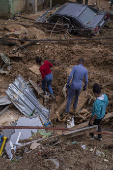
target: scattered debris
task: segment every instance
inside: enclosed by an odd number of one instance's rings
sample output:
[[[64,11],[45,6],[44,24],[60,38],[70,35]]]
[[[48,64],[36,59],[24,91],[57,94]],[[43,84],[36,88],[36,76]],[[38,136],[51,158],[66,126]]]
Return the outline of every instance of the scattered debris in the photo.
[[[19,140],[23,140],[28,139],[32,136],[32,133],[37,133],[37,130],[33,129],[29,130],[31,129],[26,130],[28,129],[15,129],[15,132],[12,134],[10,139],[6,144],[5,151],[6,149],[7,154],[11,160],[13,157],[13,155],[11,149],[13,147],[14,147],[16,152],[16,147],[19,145],[18,140],[19,137]],[[36,117],[31,119],[23,117],[19,119],[18,120],[16,124],[18,126],[33,126],[31,125],[39,126],[43,126],[39,118],[40,117]],[[10,147],[10,142],[12,143]],[[18,134],[21,132],[21,135]]]
[[[78,141],[73,141],[72,144],[76,144],[77,142]]]
[[[99,151],[100,150],[96,150],[96,155],[99,156],[104,156],[105,154],[104,153]]]
[[[93,152],[93,148],[91,148],[90,151]]]
[[[106,159],[102,159],[105,161],[103,162],[108,162],[110,161]]]
[[[48,159],[47,161],[53,162],[55,167],[55,169],[59,169],[59,167],[60,165],[58,160],[56,159]]]
[[[71,118],[67,120],[67,128],[71,128],[75,126],[74,121],[74,117],[69,117]]]
[[[86,149],[86,145],[82,145],[80,146],[84,149]]]
[[[8,74],[11,69],[10,63],[10,59],[7,57],[2,53],[1,52],[2,65],[1,63],[0,73],[2,74],[6,73],[4,74]],[[8,70],[3,70],[6,68]]]
[[[32,143],[30,147],[30,149],[34,150],[35,149],[40,146],[40,143]]]

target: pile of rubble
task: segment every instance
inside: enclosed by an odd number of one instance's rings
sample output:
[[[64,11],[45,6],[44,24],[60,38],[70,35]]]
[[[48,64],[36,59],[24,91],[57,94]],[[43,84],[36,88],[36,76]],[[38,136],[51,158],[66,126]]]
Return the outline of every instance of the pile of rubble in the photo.
[[[88,125],[88,121],[90,117],[90,113],[91,112],[86,109],[82,109],[84,105],[88,102],[91,102],[91,97],[88,101],[88,97],[85,92],[80,93],[80,98],[76,112],[76,113],[73,112],[71,107],[71,112],[75,114],[75,122],[72,114],[65,115],[63,114],[65,109],[67,99],[66,98],[66,92],[64,93],[64,89],[63,87],[63,91],[65,98],[65,99],[61,106],[57,108],[56,104],[54,101],[51,105],[50,112],[47,108],[43,107],[49,102],[49,98],[45,95],[43,95],[43,92],[41,88],[34,82],[30,80],[29,82],[25,82],[23,78],[19,75],[12,84],[11,83],[6,91],[6,96],[0,98],[0,105],[5,107],[4,108],[0,113],[0,115],[2,115],[7,112],[7,111],[12,105],[13,104],[24,116],[20,116],[20,118],[11,119],[10,121],[15,123],[10,124],[12,125],[11,126],[1,126],[1,129],[6,129],[1,132],[1,136],[5,136],[8,138],[8,142],[6,142],[6,144],[5,149],[7,154],[10,159],[14,159],[13,158],[15,155],[17,160],[19,155],[23,147],[25,148],[24,152],[25,154],[30,148],[34,149],[38,147],[40,147],[40,142],[45,142],[50,143],[52,142],[57,144],[62,141],[63,143],[65,139],[67,140],[77,136],[83,135],[91,132],[97,130],[97,126],[87,127]],[[55,128],[51,129],[51,124],[53,127],[55,121],[63,122],[63,123],[67,122],[67,128]],[[108,113],[103,120],[108,122],[112,117],[113,119],[113,113]],[[39,97],[43,98],[43,105],[38,101]],[[45,131],[48,129],[53,130],[53,132],[49,132]],[[25,146],[30,146],[31,144],[31,148],[27,147],[27,151]],[[37,92],[35,96],[34,89],[36,93]],[[38,99],[37,99],[36,95],[38,95]],[[58,99],[58,95],[56,99],[57,101]],[[52,133],[55,131],[56,129],[56,133]],[[4,121],[3,125],[6,123]],[[75,124],[79,124],[78,126]],[[47,137],[52,136],[49,138]],[[62,131],[65,130],[65,132]],[[5,121],[4,117],[3,118]]]

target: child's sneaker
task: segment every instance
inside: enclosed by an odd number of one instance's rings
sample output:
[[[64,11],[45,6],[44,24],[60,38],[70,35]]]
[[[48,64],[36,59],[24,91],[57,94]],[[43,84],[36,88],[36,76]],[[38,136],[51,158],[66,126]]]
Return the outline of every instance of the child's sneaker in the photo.
[[[102,140],[101,136],[100,138],[97,136],[95,136],[95,140],[96,139],[100,141],[102,141]]]
[[[90,140],[94,140],[94,137],[91,137]]]
[[[99,141],[102,141],[102,138],[98,138]]]

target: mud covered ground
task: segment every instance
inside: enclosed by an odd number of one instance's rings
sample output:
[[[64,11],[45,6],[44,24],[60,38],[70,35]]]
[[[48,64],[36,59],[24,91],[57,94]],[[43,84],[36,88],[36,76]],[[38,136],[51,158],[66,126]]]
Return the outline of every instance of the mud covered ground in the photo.
[[[37,170],[53,170],[51,169],[58,170],[56,169],[65,170],[85,170],[83,169],[90,170],[112,170],[113,168],[113,138],[108,135],[107,137],[103,135],[103,141],[99,141],[95,139],[94,141],[89,140],[89,139],[84,136],[74,139],[71,141],[64,141],[62,145],[62,143],[58,145],[54,146],[50,145],[43,145],[40,149],[38,148],[34,150],[32,150],[24,154],[23,158],[19,160],[13,159],[11,162],[9,159],[3,158],[0,159],[0,169],[15,170],[15,169],[20,170],[24,170],[22,169],[28,170],[32,170],[30,169]],[[21,149],[21,155],[24,150],[22,151]],[[54,159],[55,163],[52,161]],[[85,149],[82,148],[86,147],[85,148]]]
[[[102,88],[102,92],[107,94],[109,99],[109,105],[107,108],[107,112],[113,112],[113,45],[112,40],[106,38],[113,38],[113,21],[111,20],[106,27],[105,26],[98,36],[91,38],[105,38],[107,39],[95,40],[86,40],[86,37],[82,37],[78,35],[67,35],[66,33],[60,34],[49,33],[45,31],[40,38],[51,38],[58,39],[73,38],[78,40],[72,42],[69,41],[65,42],[38,42],[37,44],[29,46],[23,50],[19,50],[20,55],[23,58],[11,57],[15,55],[10,54],[18,48],[15,46],[0,45],[0,53],[4,53],[7,57],[11,58],[11,65],[12,69],[8,75],[0,75],[0,95],[4,95],[7,88],[9,84],[13,82],[20,73],[27,82],[31,78],[34,82],[41,81],[41,76],[38,76],[30,71],[29,69],[35,62],[35,56],[41,56],[44,62],[45,58],[53,64],[52,72],[54,79],[53,78],[52,86],[55,96],[59,96],[59,100],[57,103],[57,108],[61,105],[64,100],[64,97],[62,93],[62,90],[67,80],[69,73],[67,70],[76,64],[79,58],[83,58],[85,61],[85,66],[88,70],[89,83],[86,91],[92,94],[92,85],[95,83],[99,83]],[[13,160],[11,163],[9,159],[3,158],[0,159],[0,170],[12,169],[22,170],[21,169],[33,170],[37,169],[42,170],[57,169],[54,163],[48,159],[57,159],[59,163],[59,169],[64,170],[86,170],[113,170],[113,135],[103,135],[103,142],[96,141],[98,140],[91,141],[87,138],[82,137],[78,139],[72,139],[78,141],[78,143],[73,145],[71,140],[69,143],[65,142],[58,146],[43,146],[40,155],[38,149],[25,154],[23,158],[18,161]],[[35,39],[35,35],[39,33],[35,33],[31,30],[27,31],[27,36],[25,32],[30,27],[34,27],[32,21],[25,19],[21,19],[19,17],[17,21],[11,20],[6,20],[8,21],[1,20],[0,31],[0,36],[2,37],[10,31],[6,27],[10,25],[12,29],[19,30],[18,24],[24,27],[24,31],[20,34],[18,38],[26,38],[24,37]],[[96,149],[104,153],[105,154],[100,156],[96,155]],[[86,145],[86,149],[82,149],[80,145]],[[91,152],[90,149],[92,148],[97,148]],[[112,123],[108,124],[108,128],[110,128]],[[8,38],[15,38],[15,36],[10,37]],[[20,46],[20,42],[16,41]],[[17,109],[14,111],[18,113]],[[46,30],[41,28],[42,31]],[[37,29],[40,29],[39,25]],[[87,105],[87,107],[92,107],[90,106]],[[22,45],[25,44],[21,42]]]

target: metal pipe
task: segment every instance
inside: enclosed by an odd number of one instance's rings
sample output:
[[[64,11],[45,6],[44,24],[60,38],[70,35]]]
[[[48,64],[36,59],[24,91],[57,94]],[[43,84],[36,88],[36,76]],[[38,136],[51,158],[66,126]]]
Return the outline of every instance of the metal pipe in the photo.
[[[61,128],[50,127],[46,127],[32,126],[0,126],[0,129],[39,129],[52,130],[56,130],[69,131],[73,131],[73,129]]]

